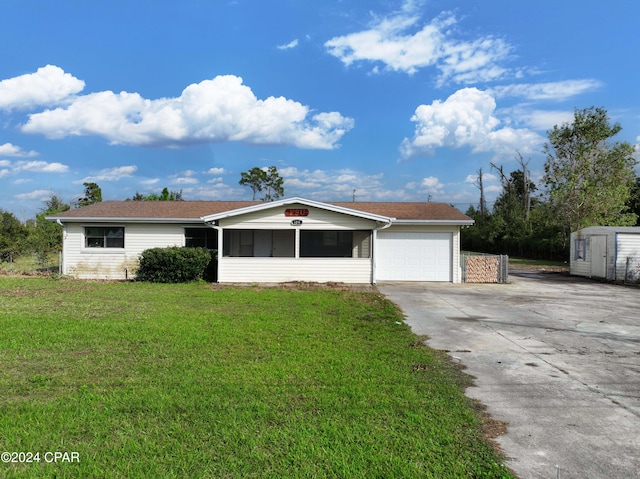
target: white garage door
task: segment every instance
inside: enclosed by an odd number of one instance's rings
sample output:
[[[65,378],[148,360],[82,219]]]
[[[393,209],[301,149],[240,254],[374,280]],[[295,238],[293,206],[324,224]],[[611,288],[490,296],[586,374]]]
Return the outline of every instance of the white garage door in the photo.
[[[382,231],[378,233],[375,252],[377,269],[376,276],[378,280],[429,281],[452,281],[452,233],[402,232]]]

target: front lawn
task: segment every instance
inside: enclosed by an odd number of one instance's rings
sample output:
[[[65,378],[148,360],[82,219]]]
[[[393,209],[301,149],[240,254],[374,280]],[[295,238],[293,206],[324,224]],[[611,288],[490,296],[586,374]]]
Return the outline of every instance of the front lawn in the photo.
[[[215,287],[204,283],[181,285],[82,282],[69,280],[0,277],[0,451],[39,453],[39,462],[24,463],[28,456],[16,456],[18,462],[0,463],[0,477],[115,478],[283,478],[290,477],[375,478],[485,478],[511,477],[482,435],[479,420],[463,390],[467,381],[442,354],[421,345],[392,304],[377,294],[308,287],[270,288]],[[69,462],[51,462],[54,452],[68,453]]]

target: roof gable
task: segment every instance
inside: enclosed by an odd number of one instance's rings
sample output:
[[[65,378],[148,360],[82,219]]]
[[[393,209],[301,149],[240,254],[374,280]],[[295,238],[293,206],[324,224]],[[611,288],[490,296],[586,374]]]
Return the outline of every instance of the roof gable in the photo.
[[[350,208],[332,203],[324,203],[297,197],[269,202],[261,202],[260,204],[243,207],[235,210],[217,213],[205,216],[202,219],[206,222],[214,221],[224,218],[246,214],[292,205],[298,205],[311,207],[362,218],[390,223],[394,218],[358,209]]]

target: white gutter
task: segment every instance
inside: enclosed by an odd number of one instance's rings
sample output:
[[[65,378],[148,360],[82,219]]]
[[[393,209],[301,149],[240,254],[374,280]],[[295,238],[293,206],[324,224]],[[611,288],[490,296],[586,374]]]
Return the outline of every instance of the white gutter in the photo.
[[[376,284],[377,278],[376,279],[377,265],[377,260],[376,262],[377,255],[376,250],[377,236],[377,232],[389,228],[395,221],[391,220],[386,223],[380,226],[375,227],[372,232],[372,275],[371,280],[372,284]]]
[[[402,219],[398,220],[394,220],[394,224],[399,225],[405,225],[409,226],[413,225],[432,226],[469,226],[474,224],[474,220],[423,220]]]
[[[182,223],[202,224],[203,222],[201,218],[159,218],[129,217],[67,217],[47,216],[45,219],[58,222],[62,220],[68,223],[74,222],[77,223],[158,223],[163,224],[172,223]]]

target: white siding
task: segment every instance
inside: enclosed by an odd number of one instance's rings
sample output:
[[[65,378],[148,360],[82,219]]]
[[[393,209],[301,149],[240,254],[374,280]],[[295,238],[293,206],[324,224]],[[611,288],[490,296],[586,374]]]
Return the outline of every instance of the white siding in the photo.
[[[374,221],[349,215],[303,205],[292,204],[274,208],[222,219],[219,221],[219,225],[226,229],[283,229],[292,228],[291,220],[301,220],[302,224],[295,228],[306,229],[332,229],[336,230],[345,229],[367,229],[372,230],[376,225]],[[309,216],[291,217],[285,216],[285,209],[306,208],[309,212]]]
[[[367,258],[263,258],[256,257],[247,258],[223,257],[219,259],[219,282],[276,282],[299,281],[322,282],[367,283],[371,283],[371,259]]]
[[[63,256],[63,274],[67,274],[80,279],[103,279],[108,280],[132,278],[137,268],[139,255],[144,250],[155,247],[184,246],[184,226],[171,224],[114,224],[110,226],[124,226],[124,248],[85,248],[84,241],[84,231],[86,226],[94,226],[103,227],[103,224],[83,224],[69,223],[65,225]]]
[[[617,233],[617,257],[615,273],[615,279],[621,281],[625,281],[625,275],[628,269],[630,274],[628,280],[635,282],[640,280],[640,232],[636,234],[626,233]],[[627,262],[627,257],[630,260]]]

